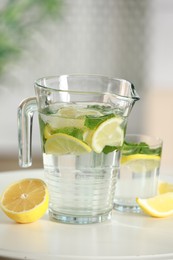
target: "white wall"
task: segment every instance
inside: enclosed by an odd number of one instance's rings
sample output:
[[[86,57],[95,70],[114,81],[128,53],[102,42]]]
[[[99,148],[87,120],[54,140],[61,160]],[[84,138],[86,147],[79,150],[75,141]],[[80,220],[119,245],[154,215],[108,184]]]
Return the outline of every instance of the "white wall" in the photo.
[[[149,56],[148,65],[148,77],[146,83],[147,89],[143,101],[144,112],[143,113],[143,121],[144,131],[149,134],[158,136],[163,139],[163,144],[162,163],[163,167],[165,166],[169,166],[173,167],[173,155],[172,151],[173,141],[173,123],[172,119],[173,107],[173,0],[167,0],[163,1],[161,0],[153,0],[152,3],[152,8],[153,16],[151,22],[150,52]]]
[[[150,40],[149,38],[150,46],[150,50],[148,58],[149,58],[148,63],[148,78],[147,83],[149,88],[165,89],[173,89],[173,0],[152,0],[151,10],[153,14],[150,27]]]

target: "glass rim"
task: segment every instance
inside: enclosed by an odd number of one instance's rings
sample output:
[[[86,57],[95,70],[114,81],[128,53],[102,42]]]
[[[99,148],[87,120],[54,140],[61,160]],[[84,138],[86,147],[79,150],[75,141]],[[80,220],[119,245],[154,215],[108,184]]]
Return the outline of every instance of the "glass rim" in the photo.
[[[134,137],[141,138],[146,140],[149,139],[147,140],[152,140],[156,142],[161,146],[163,145],[163,139],[157,136],[146,134],[140,133],[142,134],[138,133],[138,134],[133,133],[135,134],[131,133],[133,134],[126,134],[125,136],[125,140],[123,141],[128,141],[126,140],[128,137],[132,137],[136,138]],[[141,142],[142,140],[138,142],[136,140],[136,144],[137,143]],[[133,142],[135,142],[134,139]]]
[[[85,78],[89,77],[94,79],[105,79],[109,81],[118,82],[122,84],[127,84],[131,87],[131,91],[133,95],[132,96],[117,94],[119,93],[111,93],[109,94],[115,95],[121,98],[127,99],[131,99],[136,101],[140,99],[139,95],[137,93],[133,84],[129,81],[124,79],[111,77],[98,74],[63,74],[61,75],[47,76],[39,78],[36,81],[35,79],[34,85],[37,87],[42,88],[47,90],[51,90],[59,92],[82,93],[80,94],[94,94],[98,95],[108,93],[106,92],[101,91],[99,92],[95,91],[91,91],[67,90],[52,88],[52,87],[41,84],[40,82],[45,82],[52,79],[56,79],[56,80],[64,77],[65,78],[77,78],[81,77]]]

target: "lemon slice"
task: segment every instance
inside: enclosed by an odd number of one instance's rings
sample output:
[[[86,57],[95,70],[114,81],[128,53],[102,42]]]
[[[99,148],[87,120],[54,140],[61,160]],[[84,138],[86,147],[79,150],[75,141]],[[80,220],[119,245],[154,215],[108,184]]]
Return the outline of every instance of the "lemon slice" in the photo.
[[[102,116],[103,114],[99,111],[94,109],[84,108],[83,108],[79,106],[66,106],[68,107],[63,107],[59,109],[57,115],[60,116],[70,118],[77,118],[87,115]]]
[[[143,210],[146,213],[153,217],[165,217],[169,216],[173,214],[173,192],[170,192],[163,194],[147,199],[143,199],[137,198],[136,200],[138,204]]]
[[[45,117],[47,118],[43,120],[44,122],[49,125],[51,129],[55,129],[67,127],[72,127],[83,128],[84,126],[84,118],[69,118],[61,117],[56,115],[50,116],[50,115]],[[43,115],[42,118],[43,119]]]
[[[109,119],[108,119],[99,125],[95,131],[93,132],[91,143],[93,150],[97,153],[103,152],[102,151],[105,146],[120,146],[123,144],[124,136],[124,132],[120,125],[121,125],[123,121],[122,118],[114,117]]]
[[[82,108],[84,109],[79,109],[77,112],[77,118],[82,117],[87,115],[91,115],[97,117],[99,117],[103,115],[100,111],[94,109]]]
[[[45,125],[44,131],[44,135],[45,139],[47,139],[51,137],[52,135],[52,127],[51,129],[50,125],[46,124],[48,125]]]
[[[19,181],[12,184],[6,188],[1,197],[0,204],[1,202],[1,207],[5,214],[10,218],[19,223],[28,223],[36,221],[44,215],[48,207],[49,196],[46,184],[41,180],[39,179],[24,179]]]
[[[62,107],[58,110],[57,115],[60,116],[70,118],[75,118],[76,116],[76,110],[74,106],[69,106],[65,107]]]
[[[173,184],[172,183],[164,182],[159,182],[158,189],[158,194],[161,194],[169,192],[173,192]]]
[[[148,172],[153,170],[158,167],[159,167],[160,163],[160,156],[156,155],[140,154],[132,154],[134,155],[129,155],[127,156],[123,155],[121,159],[121,164],[125,165],[130,168],[130,170],[137,173],[137,172],[141,173],[144,172]]]
[[[83,139],[85,142],[86,143],[90,146],[91,146],[93,133],[94,133],[94,130],[91,130],[87,128],[84,132],[83,137]]]
[[[96,117],[102,116],[103,115],[101,112],[94,109],[83,108],[79,107],[71,106],[66,106],[68,107],[63,107],[58,110],[57,113],[50,115],[41,115],[41,118],[43,121],[47,126],[48,127],[45,127],[44,135],[46,139],[49,138],[50,130],[52,129],[56,129],[60,128],[69,127],[83,128],[84,126],[85,116],[88,115],[92,115]]]
[[[79,155],[83,153],[87,153],[92,151],[92,149],[86,144],[80,140],[72,136],[62,133],[58,133],[53,135],[48,139],[47,140],[45,144],[45,150],[46,154],[56,154],[60,155],[69,154]]]

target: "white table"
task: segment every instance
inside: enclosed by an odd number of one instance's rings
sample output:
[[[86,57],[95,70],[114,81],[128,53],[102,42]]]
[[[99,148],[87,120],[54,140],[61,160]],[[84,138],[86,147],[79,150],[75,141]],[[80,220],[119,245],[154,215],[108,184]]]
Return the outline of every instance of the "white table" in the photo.
[[[17,224],[8,218],[0,210],[0,259],[18,259],[46,259],[50,260],[54,259],[59,260],[98,260],[129,259],[133,260],[138,259],[142,260],[147,259],[167,260],[173,259],[173,217],[162,219],[152,218],[144,215],[126,214],[122,214],[114,211],[111,221],[105,222],[100,224],[80,225],[74,225],[62,224],[50,221],[47,215],[35,223],[27,224]],[[0,173],[0,193],[10,182],[27,177],[34,177],[43,178],[43,170],[23,170],[20,172],[12,172]],[[173,177],[168,176],[170,180]]]

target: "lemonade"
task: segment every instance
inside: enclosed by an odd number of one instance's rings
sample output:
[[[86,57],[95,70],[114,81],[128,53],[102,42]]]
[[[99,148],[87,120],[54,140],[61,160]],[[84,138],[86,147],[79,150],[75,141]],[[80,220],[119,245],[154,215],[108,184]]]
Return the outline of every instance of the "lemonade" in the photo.
[[[74,104],[61,104],[50,106],[39,114],[40,126],[42,141],[43,157],[46,181],[48,185],[50,194],[50,213],[52,217],[65,222],[74,222],[74,215],[78,223],[84,223],[97,222],[99,215],[101,221],[106,219],[112,208],[116,179],[119,168],[119,162],[120,152],[124,139],[124,135],[126,124],[126,118],[121,115],[117,110],[109,105],[101,104],[76,103]]]
[[[160,139],[156,139],[144,136],[137,136],[137,140],[135,135],[128,135],[127,140],[129,137],[129,142],[124,142],[122,152],[120,172],[118,177],[115,195],[114,204],[114,208],[120,211],[126,211],[139,212],[141,211],[139,206],[136,202],[137,197],[146,199],[157,195],[160,164],[162,147],[162,143]]]

